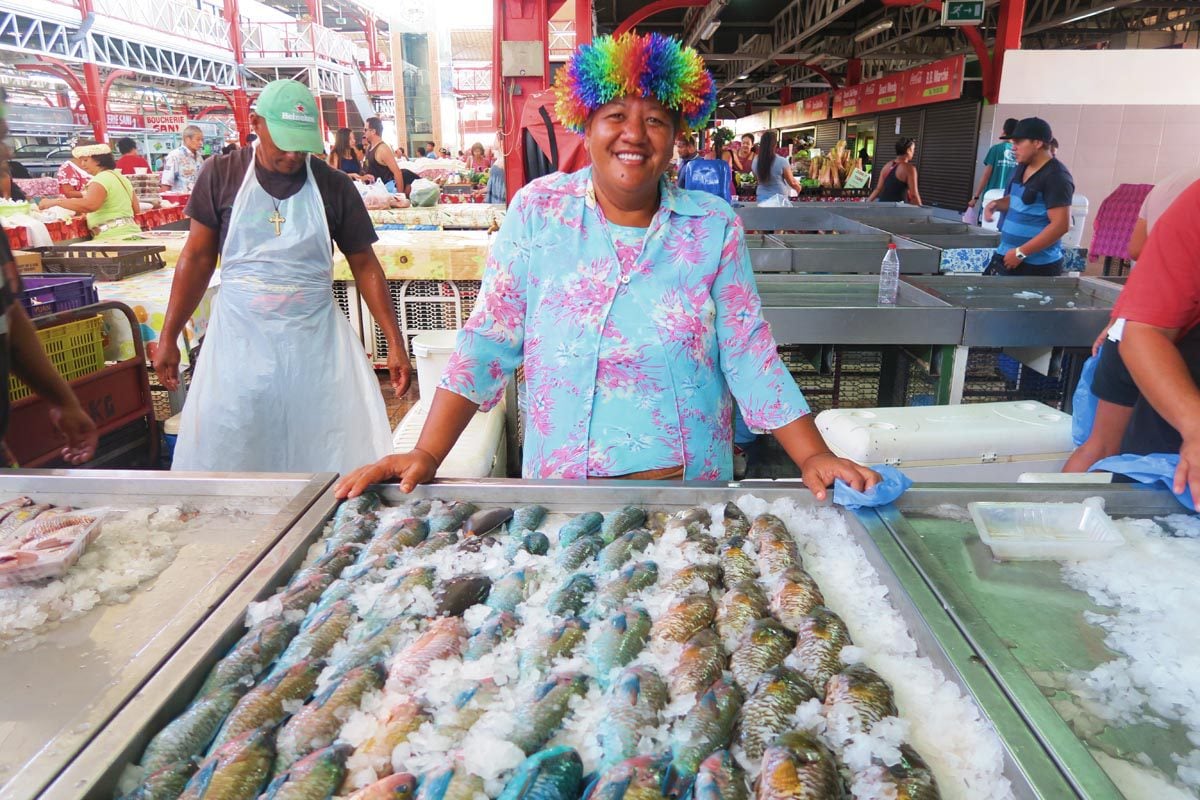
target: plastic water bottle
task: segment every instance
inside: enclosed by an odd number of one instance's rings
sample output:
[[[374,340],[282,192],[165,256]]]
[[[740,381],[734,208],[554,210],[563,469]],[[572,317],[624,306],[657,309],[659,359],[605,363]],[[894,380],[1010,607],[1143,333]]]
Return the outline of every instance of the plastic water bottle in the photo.
[[[878,305],[895,305],[897,297],[900,269],[900,264],[896,244],[890,244],[882,262],[878,294]]]

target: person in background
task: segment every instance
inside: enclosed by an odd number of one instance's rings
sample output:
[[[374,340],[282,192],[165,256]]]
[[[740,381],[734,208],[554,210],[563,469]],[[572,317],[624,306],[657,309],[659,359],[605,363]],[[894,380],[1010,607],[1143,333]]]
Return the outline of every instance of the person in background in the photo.
[[[445,159],[447,160],[451,158],[451,154],[449,149],[445,147],[439,148],[439,155],[441,159]]]
[[[861,491],[879,480],[875,472],[833,455],[822,440],[800,390],[783,365],[762,311],[740,221],[728,205],[703,193],[680,190],[664,179],[679,131],[701,126],[716,106],[716,86],[697,53],[671,37],[629,33],[581,46],[556,78],[557,116],[564,128],[581,134],[593,165],[572,174],[554,173],[522,186],[491,248],[477,308],[460,333],[415,449],[352,472],[335,487],[339,497],[358,495],[370,484],[399,477],[403,493],[429,481],[475,414],[500,402],[513,371],[523,363],[530,416],[525,432],[523,477],[533,479],[727,480],[732,477],[731,410],[735,398],[753,425],[771,431],[803,471],[803,479],[820,500],[837,477]]]
[[[148,173],[151,165],[140,155],[136,141],[129,137],[123,137],[117,141],[117,147],[121,157],[116,160],[117,169],[124,175],[134,175],[139,168]]]
[[[20,186],[16,184],[12,177],[11,171],[8,164],[0,163],[0,198],[6,199],[19,202],[26,201],[28,198]]]
[[[470,169],[476,172],[484,172],[490,169],[491,165],[491,160],[487,155],[484,147],[481,142],[475,142],[471,146],[467,162]]]
[[[729,163],[734,175],[753,172],[752,163],[755,145],[753,134],[746,134],[741,137],[739,144],[731,144],[724,155],[725,160]]]
[[[1018,121],[1011,138],[1018,165],[1003,198],[988,203],[984,211],[984,220],[989,222],[997,211],[1004,213],[1000,223],[1000,243],[984,275],[1056,276],[1062,273],[1063,253],[1061,240],[1070,228],[1070,210],[1074,194],[1074,182],[1069,170],[1049,153],[1049,142],[1053,137],[1049,124],[1040,118],[1032,117]]]
[[[361,156],[353,146],[351,139],[351,132],[349,128],[344,127],[338,129],[335,135],[335,140],[331,151],[327,159],[327,163],[334,168],[350,176],[356,180],[360,180],[362,171]]]
[[[411,379],[411,368],[380,264],[371,246],[378,239],[365,206],[350,178],[310,153],[323,152],[318,103],[303,83],[280,79],[265,86],[249,119],[259,137],[256,147],[217,157],[203,172],[187,208],[192,225],[178,263],[154,363],[157,374],[169,390],[179,388],[179,335],[202,299],[220,258],[222,285],[183,412],[173,468],[204,471],[339,471],[391,451],[391,433],[379,384],[350,325],[333,302],[333,244],[344,254],[357,287],[388,342],[388,366],[396,396],[405,394]]]
[[[1121,444],[1119,452],[1137,455],[1179,453],[1179,465],[1173,480],[1175,493],[1190,489],[1193,498],[1200,498],[1200,295],[1200,180],[1188,186],[1155,223],[1137,266],[1132,272],[1120,299],[1120,312],[1125,321],[1119,347],[1120,355],[1140,393]]]
[[[190,125],[181,130],[182,144],[167,155],[164,161],[160,179],[162,192],[190,193],[195,185],[203,163],[201,153],[204,143],[203,133],[198,126]]]
[[[116,169],[116,164],[110,145],[83,139],[72,151],[72,155],[92,178],[80,198],[43,198],[39,203],[39,209],[43,210],[54,207],[60,207],[76,213],[85,214],[93,241],[121,241],[141,234],[141,228],[135,218],[137,200],[131,182]]]
[[[418,158],[423,158],[427,157],[426,150],[424,146],[418,146],[416,151]]]
[[[893,202],[906,202],[918,206],[922,205],[918,183],[918,170],[912,162],[915,155],[916,141],[910,138],[901,138],[895,144],[896,158],[884,167],[876,187],[868,197],[868,201]]]
[[[61,165],[57,171],[55,176],[61,194],[66,198],[75,199],[82,197],[83,191],[91,180],[91,176],[80,164],[77,158],[73,156]]]
[[[688,163],[697,158],[698,154],[694,134],[689,133],[682,136],[677,140],[676,147],[679,157],[677,169],[677,184],[680,188],[684,188],[683,177],[685,169]]]
[[[988,191],[995,189],[1006,189],[1018,164],[1010,141],[1018,122],[1016,118],[1007,118],[1003,124],[1000,142],[991,146],[985,156],[983,170],[974,195],[968,204],[969,208],[974,208],[982,196]]]
[[[401,161],[406,160],[408,158],[406,149],[403,147],[398,147],[394,149],[394,153],[397,159]]]
[[[489,172],[485,202],[491,204],[507,204],[505,167],[503,154],[498,147],[493,149],[492,156],[492,162]]]
[[[92,460],[98,444],[97,427],[65,380],[46,355],[36,328],[17,299],[20,291],[20,279],[7,237],[0,235],[0,318],[4,319],[0,327],[0,443],[7,430],[9,417],[10,375],[17,375],[38,395],[48,401],[50,419],[65,441],[61,456],[69,464],[77,465]],[[6,172],[9,152],[6,142],[8,136],[6,94],[0,87],[0,169]],[[0,444],[0,461],[9,466],[17,466],[4,446]]]
[[[1076,449],[1063,467],[1063,472],[1085,472],[1097,461],[1119,453],[1121,444],[1140,393],[1120,355],[1119,346],[1126,322],[1122,314],[1123,292],[1112,309],[1110,323],[1094,342],[1092,353],[1099,358],[1090,389],[1098,401],[1089,438]],[[1146,197],[1140,210],[1128,247],[1132,260],[1140,259],[1150,233],[1158,220],[1183,192],[1200,179],[1200,166],[1173,173],[1158,183]]]
[[[789,206],[789,187],[799,195],[801,187],[792,174],[787,158],[777,155],[775,144],[775,133],[769,130],[763,134],[760,144],[760,153],[753,160],[751,166],[757,179],[756,198],[759,205],[774,206]]]
[[[383,182],[391,192],[410,194],[412,183],[418,176],[410,170],[400,168],[391,147],[382,139],[383,123],[379,117],[372,117],[365,121],[364,136],[367,146],[362,161],[362,180],[368,183],[378,180]]]

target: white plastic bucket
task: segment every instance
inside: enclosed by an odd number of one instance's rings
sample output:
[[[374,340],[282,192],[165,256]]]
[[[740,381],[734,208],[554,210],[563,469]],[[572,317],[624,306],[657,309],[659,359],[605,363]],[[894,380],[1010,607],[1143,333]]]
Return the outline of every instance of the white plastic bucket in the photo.
[[[454,352],[458,330],[436,330],[421,333],[414,337],[412,344],[415,356],[420,398],[427,402],[431,401],[452,353]]]

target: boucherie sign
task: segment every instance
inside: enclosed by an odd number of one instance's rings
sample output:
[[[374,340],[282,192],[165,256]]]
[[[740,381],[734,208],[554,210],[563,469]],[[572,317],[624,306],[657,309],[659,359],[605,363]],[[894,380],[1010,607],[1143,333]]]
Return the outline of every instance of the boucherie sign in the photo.
[[[159,132],[177,132],[182,128],[188,124],[188,119],[186,114],[161,114],[159,115],[147,115],[145,118],[147,127]]]

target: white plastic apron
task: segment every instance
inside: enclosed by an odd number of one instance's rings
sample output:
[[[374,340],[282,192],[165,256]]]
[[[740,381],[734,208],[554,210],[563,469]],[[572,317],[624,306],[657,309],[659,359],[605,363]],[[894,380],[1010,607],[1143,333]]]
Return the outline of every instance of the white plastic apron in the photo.
[[[307,161],[305,188],[289,199],[275,202],[256,179],[255,153],[234,203],[221,259],[221,283],[195,375],[183,411],[172,469],[201,471],[346,472],[392,452],[390,429],[379,385],[347,320],[333,304],[331,243],[322,200]],[[282,222],[279,237],[272,222],[277,203]]]

